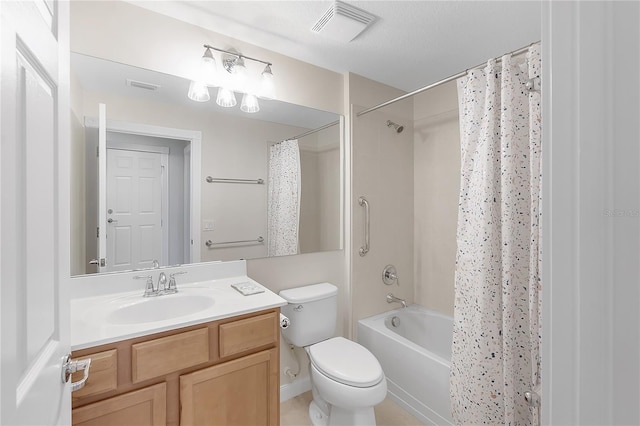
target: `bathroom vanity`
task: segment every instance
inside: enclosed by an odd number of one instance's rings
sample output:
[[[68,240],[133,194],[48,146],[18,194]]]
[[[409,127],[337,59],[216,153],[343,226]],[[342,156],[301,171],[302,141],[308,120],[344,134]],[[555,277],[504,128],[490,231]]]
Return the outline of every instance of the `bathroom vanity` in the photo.
[[[92,358],[87,385],[72,393],[72,421],[74,425],[110,424],[115,425],[183,425],[200,424],[215,425],[246,424],[279,425],[279,313],[284,301],[267,289],[258,294],[245,296],[230,286],[235,283],[243,282],[262,287],[244,275],[238,275],[212,280],[178,284],[178,294],[141,299],[141,291],[93,295],[72,300],[72,359],[77,360]],[[183,303],[176,296],[195,301],[194,294],[208,295],[215,301],[210,305],[200,305],[197,312],[182,313],[166,307]],[[157,310],[134,307],[146,303],[155,305],[175,318],[163,319]],[[153,322],[131,315],[132,306],[145,314],[159,315]],[[83,373],[78,371],[73,377],[74,382],[81,380]]]

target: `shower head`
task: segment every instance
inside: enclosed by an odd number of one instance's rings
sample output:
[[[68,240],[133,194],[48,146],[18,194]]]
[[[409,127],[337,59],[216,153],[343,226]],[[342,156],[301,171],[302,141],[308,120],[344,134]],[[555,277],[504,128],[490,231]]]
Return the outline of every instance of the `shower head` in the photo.
[[[400,133],[403,131],[404,127],[404,126],[397,124],[389,120],[387,120],[387,127],[392,127],[397,131],[395,132]]]

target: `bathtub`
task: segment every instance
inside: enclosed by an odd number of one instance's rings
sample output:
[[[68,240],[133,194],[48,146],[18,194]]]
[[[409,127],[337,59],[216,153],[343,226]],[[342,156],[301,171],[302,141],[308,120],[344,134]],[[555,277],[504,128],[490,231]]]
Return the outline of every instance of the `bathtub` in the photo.
[[[453,424],[451,413],[449,395],[449,379],[453,323],[452,318],[426,309],[418,305],[410,306],[364,319],[358,322],[358,342],[370,350],[380,362],[388,382],[388,395],[400,405],[426,424]]]

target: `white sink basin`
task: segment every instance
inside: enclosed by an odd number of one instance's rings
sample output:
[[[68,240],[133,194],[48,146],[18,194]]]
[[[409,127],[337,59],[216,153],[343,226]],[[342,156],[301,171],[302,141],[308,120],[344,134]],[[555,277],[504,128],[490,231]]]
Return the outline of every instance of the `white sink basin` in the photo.
[[[110,324],[132,324],[161,321],[180,317],[193,314],[209,308],[214,305],[214,299],[208,295],[176,293],[176,294],[167,295],[152,297],[137,297],[136,299],[118,307],[114,306],[114,309],[107,313],[105,321]]]
[[[150,323],[161,323],[167,321],[191,316],[210,309],[215,305],[215,299],[212,292],[204,288],[181,289],[178,293],[144,298],[140,292],[131,293],[113,298],[107,298],[93,305],[90,309],[86,309],[83,316],[84,321],[99,327],[110,326],[135,326]]]

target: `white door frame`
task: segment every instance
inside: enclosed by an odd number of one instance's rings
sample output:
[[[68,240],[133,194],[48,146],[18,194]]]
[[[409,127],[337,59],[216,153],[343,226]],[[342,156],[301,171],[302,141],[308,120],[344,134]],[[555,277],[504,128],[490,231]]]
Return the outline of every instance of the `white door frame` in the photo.
[[[114,120],[107,120],[107,131],[112,132],[132,134],[145,136],[184,140],[188,141],[191,147],[190,166],[191,173],[190,182],[190,203],[191,257],[187,263],[196,263],[200,262],[201,256],[200,249],[201,235],[200,228],[201,206],[201,147],[202,133],[198,131],[180,129],[122,121]],[[98,122],[96,118],[90,117],[85,117],[85,127],[94,128],[98,128]]]
[[[640,130],[637,125],[640,114],[640,5],[636,2],[552,2],[543,2],[543,79],[543,237],[542,424],[640,424],[640,269],[637,264],[640,253]]]

